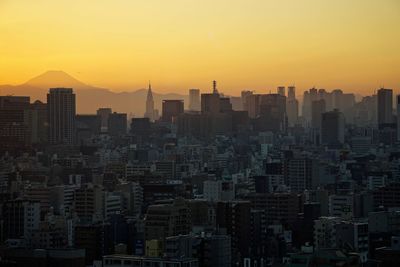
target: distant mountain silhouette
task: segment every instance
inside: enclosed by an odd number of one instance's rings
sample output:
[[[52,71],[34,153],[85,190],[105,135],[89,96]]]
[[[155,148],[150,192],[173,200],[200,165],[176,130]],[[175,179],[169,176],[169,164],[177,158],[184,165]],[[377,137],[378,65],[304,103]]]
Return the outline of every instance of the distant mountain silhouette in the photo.
[[[65,87],[82,88],[89,87],[89,86],[83,83],[66,73],[62,71],[48,71],[27,81],[25,84],[35,87],[43,88],[52,87]]]
[[[94,113],[99,107],[111,107],[114,111],[132,114],[138,118],[144,115],[147,89],[141,89],[130,92],[123,92],[117,93],[105,88],[101,88],[88,85],[76,79],[70,75],[62,71],[48,71],[35,77],[20,85],[0,85],[0,95],[16,95],[31,96],[31,102],[38,100],[46,102],[46,98],[49,88],[58,87],[72,87],[77,96],[77,113]],[[153,96],[155,103],[155,107],[161,111],[161,104],[163,99],[180,99],[184,100],[187,106],[189,96],[172,93],[168,94],[158,94],[153,92]]]

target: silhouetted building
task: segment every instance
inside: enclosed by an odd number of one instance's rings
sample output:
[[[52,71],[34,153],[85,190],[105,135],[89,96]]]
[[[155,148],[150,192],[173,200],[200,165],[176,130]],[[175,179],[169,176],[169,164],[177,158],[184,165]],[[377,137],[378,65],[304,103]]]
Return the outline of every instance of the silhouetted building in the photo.
[[[175,121],[178,116],[183,113],[184,113],[184,104],[183,100],[163,100],[162,105],[162,121],[171,123]]]
[[[382,88],[378,90],[378,125],[387,124],[393,123],[393,91],[390,89],[386,89]]]
[[[108,128],[108,122],[109,116],[112,112],[112,109],[110,108],[99,108],[97,111],[97,115],[99,115],[101,119],[101,130],[102,132],[106,132]]]
[[[114,112],[109,115],[108,122],[108,133],[111,135],[117,136],[120,135],[125,135],[127,132],[127,114],[125,113],[118,113]]]
[[[189,92],[189,110],[192,111],[200,111],[201,109],[200,94],[200,90],[198,89],[190,89]]]
[[[49,123],[49,139],[50,143],[55,144],[60,144],[73,145],[75,140],[75,127],[76,105],[75,95],[71,88],[51,88],[47,96],[48,117]]]
[[[152,91],[151,86],[150,82],[147,94],[146,103],[146,111],[144,115],[145,118],[150,118],[148,119],[152,122],[156,120],[156,115],[154,107],[154,103]]]
[[[342,113],[337,110],[332,111],[328,112],[322,114],[321,131],[321,143],[325,145],[332,146],[341,146],[344,142],[344,133],[345,121],[343,113]]]

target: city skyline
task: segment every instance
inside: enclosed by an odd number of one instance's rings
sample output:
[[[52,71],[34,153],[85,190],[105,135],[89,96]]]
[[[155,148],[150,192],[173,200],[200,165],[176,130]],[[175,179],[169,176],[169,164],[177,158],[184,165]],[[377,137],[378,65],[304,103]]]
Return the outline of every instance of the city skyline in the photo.
[[[400,54],[397,49],[400,45],[400,36],[398,32],[400,6],[398,2],[388,0],[383,2],[373,1],[337,1],[330,3],[323,1],[285,1],[281,3],[270,1],[254,1],[251,5],[244,1],[227,2],[191,1],[183,4],[178,1],[151,1],[146,3],[127,1],[91,4],[78,1],[41,1],[33,3],[28,1],[3,1],[0,5],[0,30],[5,41],[1,43],[0,84],[19,84],[46,70],[62,70],[90,84],[106,87],[118,92],[140,89],[150,79],[163,92],[185,92],[189,88],[209,89],[209,81],[218,80],[225,94],[238,95],[242,89],[250,88],[257,91],[282,85],[295,85],[302,91],[315,86],[330,89],[338,88],[366,95],[374,88],[385,87],[399,89]],[[63,10],[66,16],[59,16],[59,10]]]

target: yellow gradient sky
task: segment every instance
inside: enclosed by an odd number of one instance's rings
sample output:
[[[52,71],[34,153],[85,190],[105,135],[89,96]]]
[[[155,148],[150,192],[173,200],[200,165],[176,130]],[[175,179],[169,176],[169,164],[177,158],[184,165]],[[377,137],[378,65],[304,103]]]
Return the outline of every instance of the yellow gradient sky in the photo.
[[[135,90],[146,86],[147,80],[151,80],[156,91],[186,92],[187,88],[199,88],[205,91],[210,89],[212,80],[217,79],[221,91],[231,94],[237,94],[243,89],[248,88],[259,91],[272,90],[277,86],[295,84],[300,91],[314,86],[328,89],[341,88],[345,90],[368,94],[381,85],[398,90],[400,86],[400,0],[394,0],[75,0],[0,0],[0,84],[17,84],[48,70],[62,70],[88,84],[120,90]]]

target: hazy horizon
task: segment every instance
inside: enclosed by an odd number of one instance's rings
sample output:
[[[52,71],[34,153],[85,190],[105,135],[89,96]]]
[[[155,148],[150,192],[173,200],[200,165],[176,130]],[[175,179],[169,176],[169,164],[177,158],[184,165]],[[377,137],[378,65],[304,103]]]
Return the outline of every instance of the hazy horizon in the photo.
[[[339,88],[365,95],[382,86],[398,90],[400,86],[400,30],[400,2],[394,0],[378,1],[371,0],[339,1],[294,0],[278,1],[255,0],[250,3],[244,0],[230,1],[178,1],[129,1],[123,0],[102,2],[78,1],[7,1],[0,2],[0,33],[4,41],[0,42],[0,84],[20,84],[47,70],[61,70],[89,84],[119,91],[130,91],[142,88],[151,80],[160,93],[169,92],[186,93],[188,88],[199,88],[205,91],[210,89],[210,81],[217,80],[222,91],[230,95],[239,95],[240,91],[248,88],[260,92],[266,89],[272,90],[281,85],[288,86],[294,84],[302,91],[312,87],[331,89]]]

